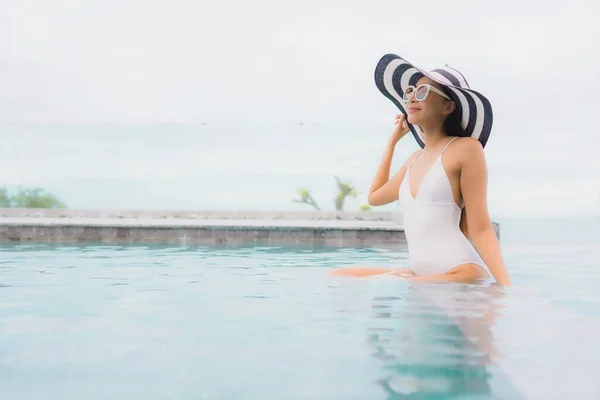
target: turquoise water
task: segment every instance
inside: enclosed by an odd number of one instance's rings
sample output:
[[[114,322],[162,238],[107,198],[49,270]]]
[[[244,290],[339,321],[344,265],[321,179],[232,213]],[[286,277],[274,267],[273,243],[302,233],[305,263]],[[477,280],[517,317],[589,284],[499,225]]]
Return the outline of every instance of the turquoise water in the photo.
[[[516,286],[503,290],[494,287],[461,285],[412,285],[392,277],[346,279],[327,276],[330,269],[345,265],[406,266],[406,253],[383,249],[284,248],[244,247],[231,249],[190,246],[135,246],[20,244],[0,244],[0,399],[10,399],[208,399],[566,399],[598,399],[600,386],[597,379],[600,326],[600,240],[594,239],[598,229],[587,232],[588,241],[574,239],[558,246],[527,233],[527,228],[548,230],[547,226],[520,225],[506,222],[503,250]]]

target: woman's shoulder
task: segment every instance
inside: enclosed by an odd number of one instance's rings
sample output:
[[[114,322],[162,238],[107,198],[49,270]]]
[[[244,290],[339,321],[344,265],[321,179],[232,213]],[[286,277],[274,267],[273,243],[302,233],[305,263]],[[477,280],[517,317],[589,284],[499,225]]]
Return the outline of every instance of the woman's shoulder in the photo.
[[[463,165],[466,163],[478,163],[486,159],[485,157],[482,144],[478,139],[470,137],[458,137],[454,142],[454,149],[448,149],[453,151],[458,162]]]
[[[477,152],[483,150],[482,144],[481,143],[478,139],[471,137],[457,137],[455,141],[454,141],[456,146],[461,148],[462,150],[473,151]]]

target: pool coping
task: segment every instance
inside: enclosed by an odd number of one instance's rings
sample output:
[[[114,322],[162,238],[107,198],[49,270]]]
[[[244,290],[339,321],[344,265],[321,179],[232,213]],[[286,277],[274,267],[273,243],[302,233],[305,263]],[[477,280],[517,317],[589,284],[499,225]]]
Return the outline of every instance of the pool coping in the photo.
[[[0,209],[0,242],[90,242],[113,243],[167,243],[235,246],[255,244],[274,246],[297,246],[378,247],[390,247],[405,246],[406,242],[401,213],[393,212],[291,212],[196,211],[94,210]],[[495,224],[497,235],[500,227]]]

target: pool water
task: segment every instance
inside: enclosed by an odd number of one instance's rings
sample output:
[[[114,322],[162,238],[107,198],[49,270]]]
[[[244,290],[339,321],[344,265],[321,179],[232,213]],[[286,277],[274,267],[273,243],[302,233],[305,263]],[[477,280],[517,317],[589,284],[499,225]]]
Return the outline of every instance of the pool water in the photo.
[[[516,286],[505,291],[489,285],[414,285],[390,276],[358,279],[327,276],[330,269],[347,265],[407,266],[407,254],[399,250],[366,249],[246,247],[226,249],[195,246],[111,246],[92,244],[70,245],[26,245],[0,244],[0,399],[344,399],[600,399],[598,371],[600,364],[600,267],[600,248],[595,244],[564,246],[510,244],[502,247]],[[570,260],[568,274],[560,267]]]

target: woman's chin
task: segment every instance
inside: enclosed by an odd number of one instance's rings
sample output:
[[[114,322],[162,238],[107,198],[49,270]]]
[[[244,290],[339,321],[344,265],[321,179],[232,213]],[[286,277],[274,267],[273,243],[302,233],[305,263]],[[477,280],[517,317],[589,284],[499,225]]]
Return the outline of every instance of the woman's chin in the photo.
[[[407,118],[407,120],[410,124],[415,125],[419,125],[420,120],[416,116],[409,114]]]

